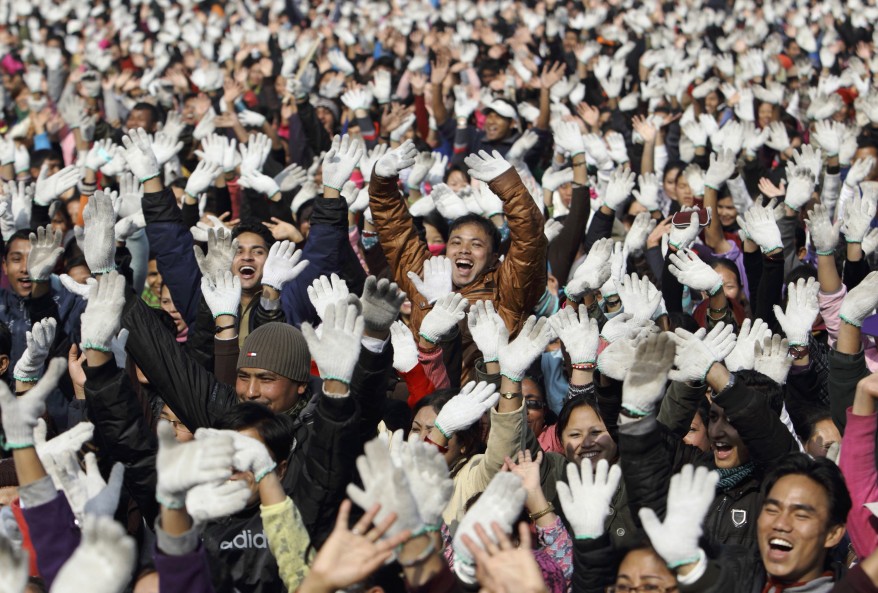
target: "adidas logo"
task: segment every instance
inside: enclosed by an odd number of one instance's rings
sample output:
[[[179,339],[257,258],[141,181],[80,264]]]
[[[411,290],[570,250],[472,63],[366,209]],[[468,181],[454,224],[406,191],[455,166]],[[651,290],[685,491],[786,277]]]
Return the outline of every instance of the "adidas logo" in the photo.
[[[254,534],[251,530],[245,530],[237,534],[231,541],[222,541],[220,544],[220,550],[235,549],[250,549],[248,548],[264,549],[268,549],[267,540],[263,531],[258,532]]]

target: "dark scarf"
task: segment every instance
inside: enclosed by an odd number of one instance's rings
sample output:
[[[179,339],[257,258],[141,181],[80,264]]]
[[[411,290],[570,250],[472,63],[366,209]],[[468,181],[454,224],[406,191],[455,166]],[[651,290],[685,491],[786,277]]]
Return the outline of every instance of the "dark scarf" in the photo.
[[[741,466],[726,469],[720,468],[716,469],[720,477],[718,484],[718,489],[724,491],[733,488],[741,483],[752,475],[756,467],[754,462],[749,462]]]

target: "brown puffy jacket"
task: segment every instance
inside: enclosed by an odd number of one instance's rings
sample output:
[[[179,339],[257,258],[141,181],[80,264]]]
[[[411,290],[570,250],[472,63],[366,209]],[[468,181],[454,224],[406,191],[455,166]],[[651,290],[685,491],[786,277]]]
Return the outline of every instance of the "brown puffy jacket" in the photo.
[[[546,257],[547,243],[544,233],[544,218],[515,170],[511,168],[489,183],[489,187],[503,202],[510,233],[510,246],[504,261],[489,267],[471,284],[456,290],[472,303],[478,300],[491,300],[512,335],[516,335],[546,289],[547,279]],[[420,238],[398,188],[398,178],[382,178],[373,174],[369,185],[370,207],[380,242],[395,280],[412,301],[411,328],[416,335],[424,317],[432,307],[417,291],[406,275],[409,270],[421,275],[424,261],[432,257],[425,242]],[[463,359],[462,383],[475,378],[474,363],[479,354],[464,320],[460,325],[462,337]]]

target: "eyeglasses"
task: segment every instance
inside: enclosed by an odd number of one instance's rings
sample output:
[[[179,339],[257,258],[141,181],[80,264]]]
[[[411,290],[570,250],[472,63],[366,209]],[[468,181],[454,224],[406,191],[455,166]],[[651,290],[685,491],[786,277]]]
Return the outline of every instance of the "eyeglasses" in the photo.
[[[537,400],[525,400],[525,404],[526,408],[531,409],[537,410],[545,408],[547,404],[544,402]]]
[[[161,415],[160,420],[171,424],[175,431],[187,433],[192,433],[180,420],[172,420],[169,418],[162,416]]]
[[[668,587],[664,587],[654,584],[647,583],[636,587],[632,587],[628,585],[612,585],[605,588],[605,593],[667,593],[678,590],[676,586]]]

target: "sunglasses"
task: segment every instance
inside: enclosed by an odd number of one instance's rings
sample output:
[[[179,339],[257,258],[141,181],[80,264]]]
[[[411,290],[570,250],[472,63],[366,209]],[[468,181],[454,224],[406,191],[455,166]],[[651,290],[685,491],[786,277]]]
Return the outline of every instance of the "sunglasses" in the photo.
[[[525,400],[525,405],[527,409],[532,409],[537,410],[545,408],[547,405],[546,403],[538,400]]]

